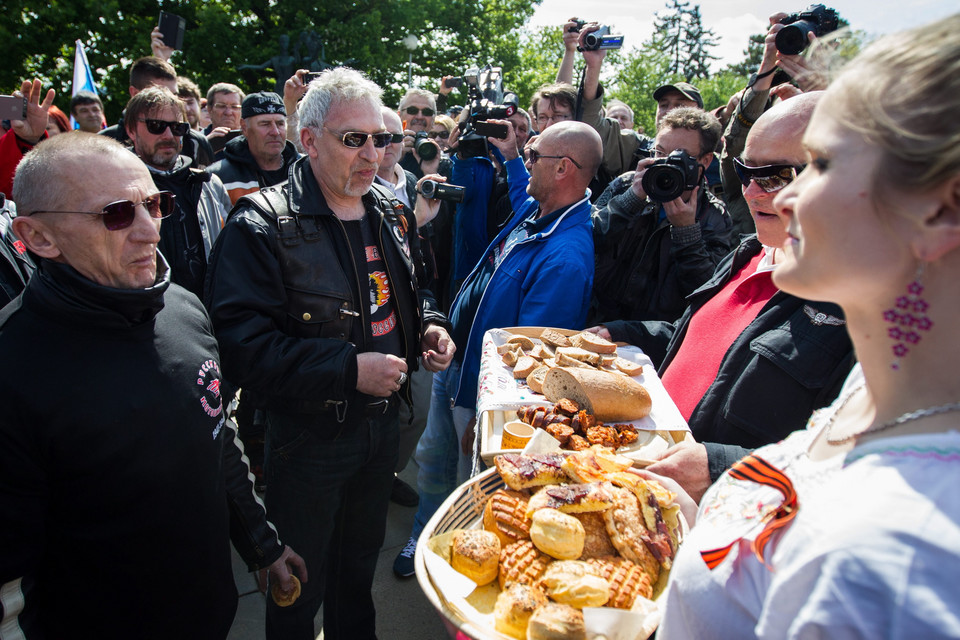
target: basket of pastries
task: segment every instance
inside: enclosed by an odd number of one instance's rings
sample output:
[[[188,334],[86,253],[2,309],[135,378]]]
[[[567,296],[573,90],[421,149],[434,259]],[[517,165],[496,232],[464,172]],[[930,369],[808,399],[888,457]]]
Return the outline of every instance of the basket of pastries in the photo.
[[[420,538],[415,558],[416,576],[428,599],[448,621],[471,638],[538,640],[557,638],[584,639],[619,637],[643,640],[656,628],[660,618],[655,600],[663,588],[686,527],[673,494],[659,484],[631,471],[634,461],[596,444],[584,450],[532,454],[506,453],[495,456],[495,466],[460,486],[429,521]]]

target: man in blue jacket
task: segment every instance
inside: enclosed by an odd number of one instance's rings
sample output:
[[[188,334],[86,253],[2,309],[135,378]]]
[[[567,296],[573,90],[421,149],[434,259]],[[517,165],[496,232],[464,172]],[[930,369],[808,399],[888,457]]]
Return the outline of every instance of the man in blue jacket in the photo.
[[[512,126],[505,139],[490,139],[505,158],[511,202],[516,214],[491,243],[458,292],[451,309],[452,336],[457,348],[454,362],[447,371],[434,377],[433,393],[426,429],[417,447],[419,505],[410,539],[395,561],[394,572],[400,577],[412,576],[416,540],[430,517],[458,483],[467,479],[470,468],[469,456],[461,455],[460,440],[475,419],[478,380],[483,336],[487,329],[522,325],[583,328],[590,301],[594,268],[594,258],[588,186],[603,157],[599,135],[586,124],[571,121],[555,124],[529,144],[526,166],[518,151]],[[506,126],[508,121],[491,120]]]

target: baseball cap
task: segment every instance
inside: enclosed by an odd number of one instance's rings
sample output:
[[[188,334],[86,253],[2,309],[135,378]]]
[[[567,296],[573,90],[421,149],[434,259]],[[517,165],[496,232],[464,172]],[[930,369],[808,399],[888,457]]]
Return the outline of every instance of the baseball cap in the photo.
[[[663,85],[656,89],[653,95],[654,100],[658,101],[667,93],[671,91],[677,91],[687,98],[696,102],[699,108],[703,109],[703,101],[699,91],[696,87],[688,83],[682,82],[678,83]]]
[[[247,95],[242,102],[241,109],[241,118],[245,119],[253,116],[267,114],[280,114],[286,116],[286,112],[282,98],[278,94],[273,92],[264,91]]]

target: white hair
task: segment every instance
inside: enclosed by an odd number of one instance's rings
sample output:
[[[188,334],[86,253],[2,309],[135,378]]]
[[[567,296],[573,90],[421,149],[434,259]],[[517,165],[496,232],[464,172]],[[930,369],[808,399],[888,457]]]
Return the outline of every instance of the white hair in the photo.
[[[368,101],[375,104],[377,108],[382,107],[382,89],[360,72],[346,67],[338,67],[321,72],[318,77],[309,83],[307,91],[298,108],[298,115],[301,128],[320,129],[331,109],[336,105],[346,102]]]

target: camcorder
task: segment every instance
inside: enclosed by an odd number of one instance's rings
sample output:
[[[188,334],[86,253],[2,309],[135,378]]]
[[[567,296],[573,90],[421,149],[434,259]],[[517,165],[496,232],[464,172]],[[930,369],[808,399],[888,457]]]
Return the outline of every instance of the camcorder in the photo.
[[[622,48],[624,41],[624,36],[619,34],[611,34],[610,27],[606,25],[601,25],[597,30],[587,34],[584,38],[584,45],[578,48],[582,51],[609,50]],[[578,19],[574,19],[575,26],[568,28],[568,32],[579,32],[588,22]]]
[[[669,202],[679,197],[685,191],[692,189],[698,185],[701,173],[701,168],[697,160],[682,150],[676,150],[665,157],[656,159],[646,170],[641,181],[643,190],[651,201],[661,202]]]
[[[466,108],[469,116],[462,125],[458,146],[461,158],[486,157],[488,153],[487,137],[503,139],[508,136],[507,126],[486,122],[491,119],[505,119],[517,112],[519,100],[514,93],[504,91],[501,67],[486,66],[482,68],[471,68],[464,72],[463,80],[468,88],[468,98]]]
[[[425,180],[420,184],[419,193],[426,198],[431,199],[443,200],[458,203],[463,201],[465,194],[465,187],[439,182],[432,180]]]
[[[808,33],[813,33],[816,37],[820,37],[837,29],[839,25],[838,15],[836,11],[821,4],[809,5],[803,12],[791,14],[780,20],[781,24],[788,25],[777,33],[775,43],[779,52],[788,55],[795,55],[801,53],[808,45]]]

